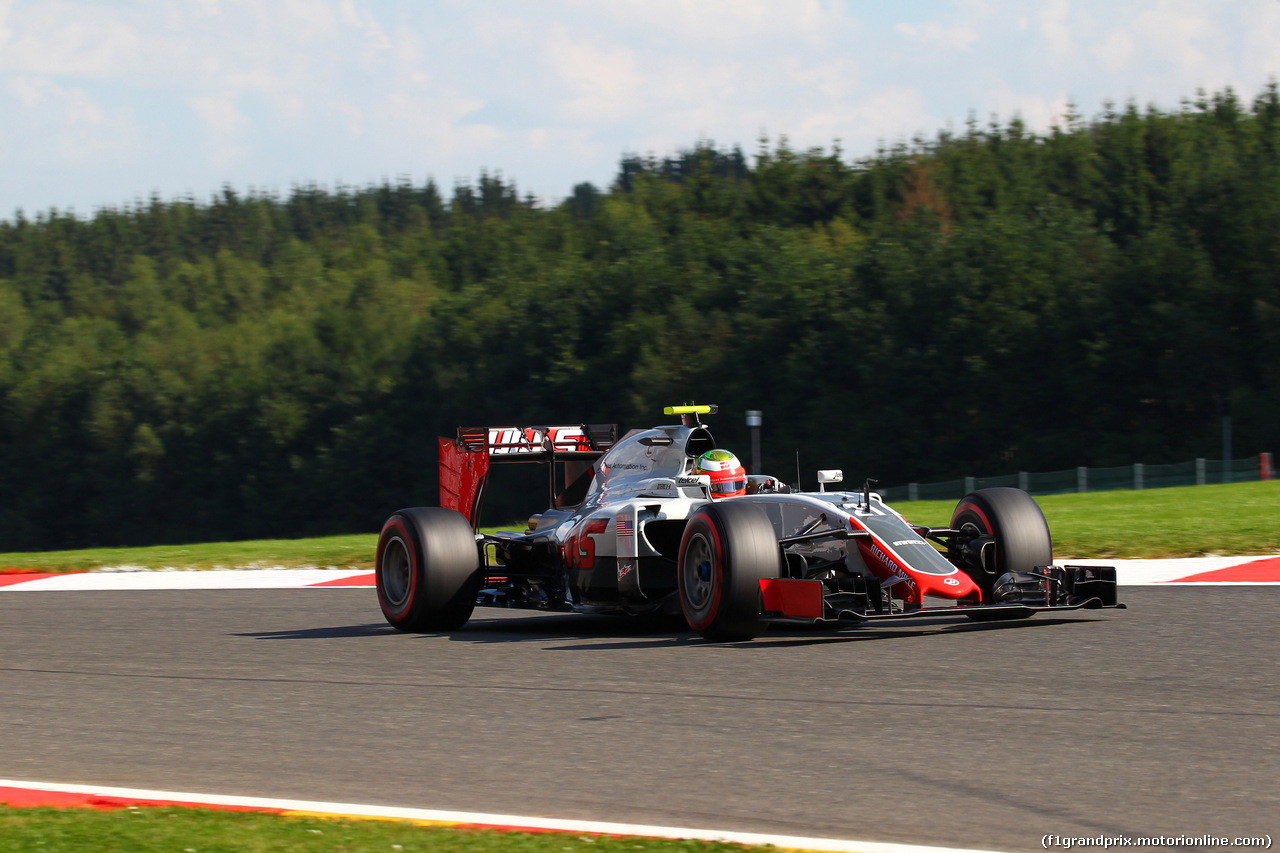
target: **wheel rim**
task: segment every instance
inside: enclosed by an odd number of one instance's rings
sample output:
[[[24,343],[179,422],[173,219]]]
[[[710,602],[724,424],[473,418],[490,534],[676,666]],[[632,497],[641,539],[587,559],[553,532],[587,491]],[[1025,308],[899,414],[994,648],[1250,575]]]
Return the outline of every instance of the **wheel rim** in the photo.
[[[409,597],[412,578],[412,565],[406,544],[401,537],[395,536],[388,541],[383,553],[381,572],[382,590],[388,604],[397,608],[405,604]]]
[[[686,601],[694,613],[704,613],[710,605],[714,594],[713,553],[709,542],[704,534],[696,533],[690,540],[684,554],[684,570],[682,574],[682,584]]]
[[[966,521],[959,529],[964,532],[976,536],[995,535],[984,530],[972,521]],[[999,564],[999,543],[997,542],[993,551],[994,559],[997,565]]]

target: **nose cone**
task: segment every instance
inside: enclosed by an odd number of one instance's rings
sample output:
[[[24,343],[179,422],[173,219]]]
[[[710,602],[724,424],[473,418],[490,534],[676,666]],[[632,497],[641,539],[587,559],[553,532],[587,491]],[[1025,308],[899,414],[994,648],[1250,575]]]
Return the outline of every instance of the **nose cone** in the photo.
[[[924,595],[931,595],[954,600],[980,597],[979,589],[972,579],[959,569],[949,575],[937,575],[917,573],[915,577]]]

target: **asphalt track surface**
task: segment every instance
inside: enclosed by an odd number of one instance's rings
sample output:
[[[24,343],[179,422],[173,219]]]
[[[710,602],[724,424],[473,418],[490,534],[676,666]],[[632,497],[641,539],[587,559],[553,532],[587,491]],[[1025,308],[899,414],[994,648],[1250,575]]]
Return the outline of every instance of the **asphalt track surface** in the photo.
[[[959,619],[901,622],[833,635],[774,631],[749,644],[709,645],[671,623],[479,609],[469,626],[452,635],[401,635],[383,623],[371,589],[29,593],[0,596],[0,778],[532,815],[1008,850],[1039,849],[1042,835],[1276,835],[1280,819],[1280,686],[1280,587],[1122,587],[1129,609],[983,626]]]

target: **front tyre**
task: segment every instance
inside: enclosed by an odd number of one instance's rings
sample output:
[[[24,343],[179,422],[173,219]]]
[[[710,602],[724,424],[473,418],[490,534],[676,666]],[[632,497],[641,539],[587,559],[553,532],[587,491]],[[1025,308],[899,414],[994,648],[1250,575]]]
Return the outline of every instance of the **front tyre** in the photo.
[[[1025,572],[1039,566],[1052,565],[1052,541],[1048,526],[1040,507],[1028,493],[1018,488],[986,488],[970,493],[961,499],[952,515],[951,528],[993,538],[995,551],[992,571],[967,565],[960,566],[975,582],[981,590],[984,605],[994,601],[993,585],[998,578],[1009,572]],[[1028,617],[1030,613],[1004,613],[997,612],[968,614],[975,621],[991,621]]]
[[[713,641],[742,641],[758,636],[767,626],[760,618],[762,609],[759,579],[781,576],[782,557],[774,529],[763,509],[751,502],[732,500],[703,506],[691,515],[681,540],[678,571],[680,604],[688,625],[703,637]]]
[[[433,507],[422,507],[401,510],[393,514],[383,527],[377,547],[375,577],[379,604],[388,623],[399,630],[413,632],[455,630],[467,622],[472,613],[480,583],[479,555],[473,530],[465,518],[455,511]]]

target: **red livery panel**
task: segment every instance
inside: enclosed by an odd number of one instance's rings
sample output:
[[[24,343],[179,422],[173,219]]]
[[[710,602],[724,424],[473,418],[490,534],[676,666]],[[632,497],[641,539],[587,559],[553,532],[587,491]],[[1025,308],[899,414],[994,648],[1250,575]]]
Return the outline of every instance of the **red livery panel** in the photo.
[[[777,612],[787,617],[819,619],[823,617],[823,589],[821,581],[777,578],[759,579],[763,602],[763,610]]]

